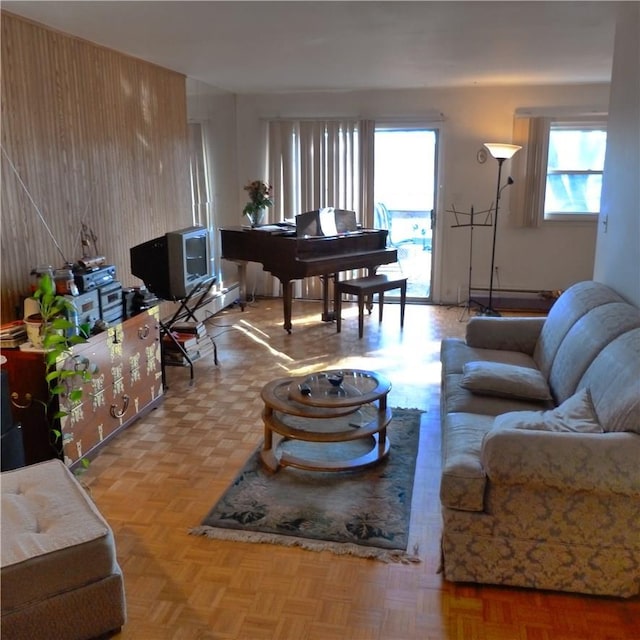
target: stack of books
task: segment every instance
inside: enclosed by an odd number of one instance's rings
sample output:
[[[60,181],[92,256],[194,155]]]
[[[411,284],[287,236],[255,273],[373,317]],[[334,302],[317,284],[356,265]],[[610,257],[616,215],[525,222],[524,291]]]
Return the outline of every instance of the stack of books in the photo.
[[[0,348],[17,348],[22,344],[26,343],[28,339],[24,322],[19,320],[5,324],[0,327]]]
[[[178,322],[174,323],[171,327],[172,331],[183,334],[187,334],[194,335],[199,338],[206,337],[207,335],[207,331],[205,326],[203,322],[190,322],[186,321],[184,322]]]
[[[165,364],[178,365],[188,365],[190,359],[192,363],[201,357],[201,340],[208,337],[206,329],[202,322],[181,322],[172,324],[170,334],[165,334],[162,339],[163,347],[163,359]]]

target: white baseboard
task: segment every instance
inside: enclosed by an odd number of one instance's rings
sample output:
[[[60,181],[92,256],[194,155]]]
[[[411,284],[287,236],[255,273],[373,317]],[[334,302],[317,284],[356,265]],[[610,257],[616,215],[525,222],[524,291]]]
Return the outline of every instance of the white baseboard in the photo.
[[[209,302],[197,310],[194,315],[198,320],[203,322],[215,315],[241,298],[239,284],[235,283],[221,290],[214,290],[209,294],[212,298]],[[178,304],[166,301],[162,303],[161,317],[165,318],[175,312],[178,308]]]
[[[235,284],[213,294],[214,298],[195,313],[198,320],[204,321],[213,315],[218,313],[238,300],[240,296],[240,292],[239,285]]]

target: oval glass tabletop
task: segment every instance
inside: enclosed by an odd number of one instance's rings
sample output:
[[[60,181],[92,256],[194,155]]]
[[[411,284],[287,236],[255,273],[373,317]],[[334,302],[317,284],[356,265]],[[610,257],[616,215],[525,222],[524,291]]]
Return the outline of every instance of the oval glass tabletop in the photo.
[[[290,389],[300,383],[300,379],[287,378],[275,380],[267,384],[262,390],[261,396],[266,406],[270,407],[274,410],[293,415],[310,418],[329,418],[346,415],[350,414],[357,410],[357,406],[352,405],[342,406],[314,406],[307,403],[298,402],[291,397]]]
[[[303,378],[293,379],[289,387],[289,399],[298,403],[309,406],[322,407],[346,407],[365,404],[385,396],[391,388],[391,382],[379,373],[370,371],[350,369],[323,371]]]

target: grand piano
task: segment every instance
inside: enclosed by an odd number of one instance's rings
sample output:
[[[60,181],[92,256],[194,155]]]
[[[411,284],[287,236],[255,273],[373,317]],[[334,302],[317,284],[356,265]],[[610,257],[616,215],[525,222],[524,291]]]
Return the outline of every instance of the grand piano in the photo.
[[[388,231],[372,229],[358,229],[355,224],[355,213],[336,209],[329,213],[324,209],[297,215],[295,227],[288,225],[267,225],[255,228],[245,228],[241,227],[221,229],[221,258],[238,263],[241,301],[246,299],[246,262],[260,262],[265,270],[281,280],[283,292],[284,329],[291,334],[292,327],[291,317],[292,313],[293,281],[315,275],[322,276],[323,302],[322,319],[326,321],[333,319],[333,315],[329,310],[329,280],[341,272],[353,269],[366,268],[372,275],[378,266],[397,262],[397,250],[386,247]]]

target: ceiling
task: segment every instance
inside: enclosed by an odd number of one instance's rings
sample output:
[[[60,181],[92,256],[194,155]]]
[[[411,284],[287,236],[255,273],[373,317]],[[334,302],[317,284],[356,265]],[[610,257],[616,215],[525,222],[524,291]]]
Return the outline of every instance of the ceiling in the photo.
[[[485,2],[481,1],[413,2],[394,1],[372,2],[273,2],[265,0],[256,2],[78,1],[15,2],[3,0],[1,8],[65,32],[180,72],[219,89],[235,93],[360,90],[531,84],[562,84],[610,82],[616,10],[616,2]]]

